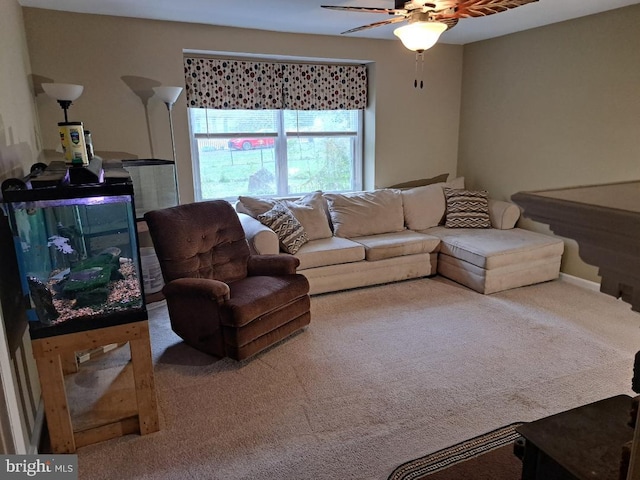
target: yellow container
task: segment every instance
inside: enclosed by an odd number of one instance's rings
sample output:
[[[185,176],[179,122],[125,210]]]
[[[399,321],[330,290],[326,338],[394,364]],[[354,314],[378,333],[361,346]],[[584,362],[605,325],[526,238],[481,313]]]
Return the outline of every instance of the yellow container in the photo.
[[[89,165],[83,126],[82,122],[63,122],[58,123],[61,143],[63,148],[65,161],[69,164],[78,165]]]

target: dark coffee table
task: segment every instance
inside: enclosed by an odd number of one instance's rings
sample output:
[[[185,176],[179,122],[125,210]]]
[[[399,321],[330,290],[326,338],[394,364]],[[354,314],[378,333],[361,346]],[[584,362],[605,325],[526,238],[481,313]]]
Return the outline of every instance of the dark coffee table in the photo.
[[[620,476],[620,465],[622,457],[622,446],[633,439],[634,431],[628,424],[630,417],[631,397],[623,394],[521,425],[515,429],[525,438],[525,449],[522,480],[618,480]]]

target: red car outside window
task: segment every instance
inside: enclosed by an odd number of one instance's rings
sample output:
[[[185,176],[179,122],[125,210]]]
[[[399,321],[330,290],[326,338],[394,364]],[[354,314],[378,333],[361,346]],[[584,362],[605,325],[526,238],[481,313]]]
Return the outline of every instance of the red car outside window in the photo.
[[[261,137],[259,138],[233,138],[228,141],[228,145],[230,149],[241,150],[250,150],[256,148],[273,148],[276,140],[272,137]]]

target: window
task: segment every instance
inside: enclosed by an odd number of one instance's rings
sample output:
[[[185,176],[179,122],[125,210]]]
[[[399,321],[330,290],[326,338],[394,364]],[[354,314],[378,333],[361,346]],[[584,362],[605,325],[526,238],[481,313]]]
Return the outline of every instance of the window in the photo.
[[[196,200],[223,198],[231,200],[240,195],[268,195],[281,196],[302,194],[317,190],[330,191],[349,191],[362,189],[362,110],[224,110],[208,108],[189,108]]]
[[[362,150],[363,110],[367,107],[367,66],[358,64],[292,63],[186,56],[184,60],[186,92],[190,119],[196,200],[219,198],[231,200],[240,195],[296,195],[317,190],[332,191],[358,190],[362,188]]]

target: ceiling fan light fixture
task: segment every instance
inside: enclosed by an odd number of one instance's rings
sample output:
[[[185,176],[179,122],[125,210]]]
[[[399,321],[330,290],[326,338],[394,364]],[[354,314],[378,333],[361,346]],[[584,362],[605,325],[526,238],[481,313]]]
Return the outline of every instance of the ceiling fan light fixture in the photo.
[[[445,23],[429,21],[416,21],[395,29],[393,33],[399,38],[407,49],[418,52],[421,52],[430,48],[437,42],[441,34],[448,28]]]

